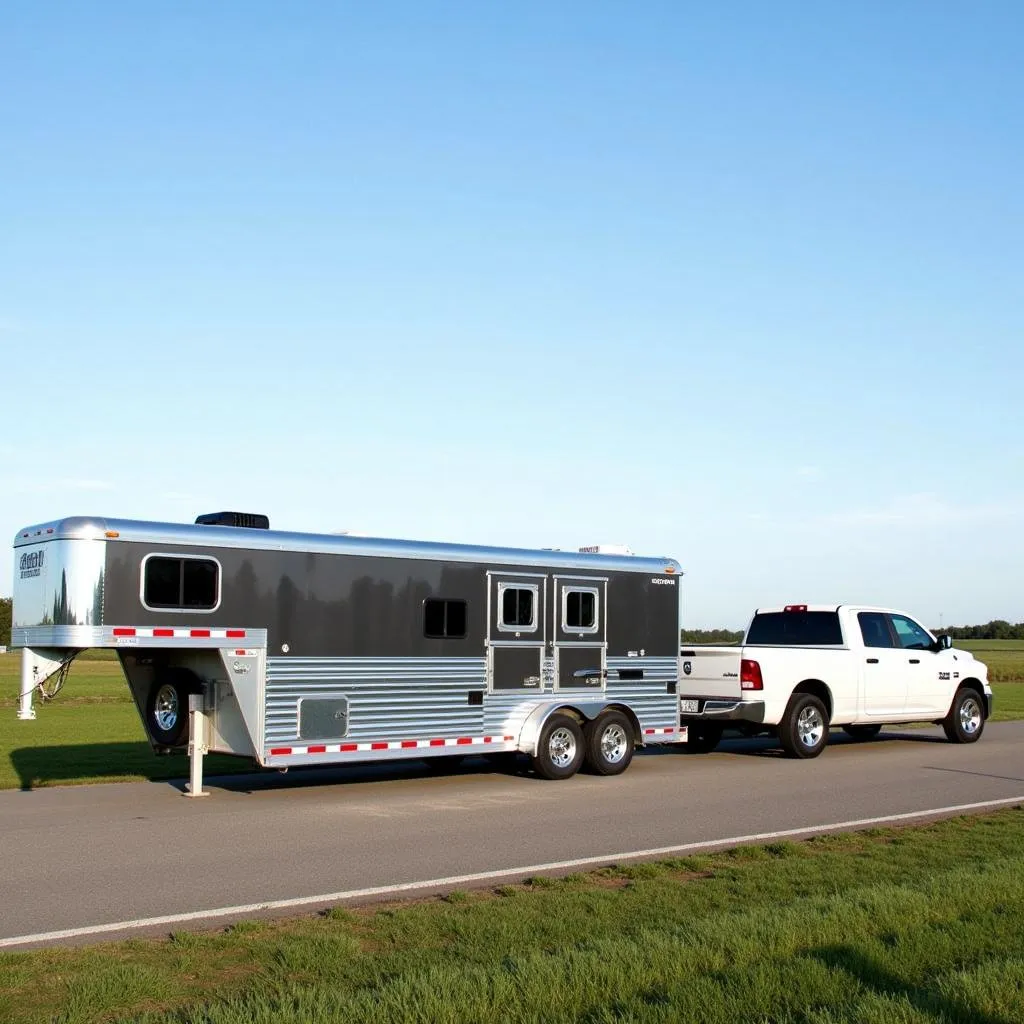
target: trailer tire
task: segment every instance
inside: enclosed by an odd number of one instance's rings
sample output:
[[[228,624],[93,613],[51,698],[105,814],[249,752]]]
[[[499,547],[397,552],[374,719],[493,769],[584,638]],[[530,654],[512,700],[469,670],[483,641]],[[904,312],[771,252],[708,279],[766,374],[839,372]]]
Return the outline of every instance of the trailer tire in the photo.
[[[961,687],[956,693],[948,714],[941,724],[949,742],[963,744],[976,742],[982,734],[985,723],[985,712],[982,700],[976,691],[969,687]]]
[[[551,715],[542,729],[537,746],[537,751],[531,758],[533,770],[538,776],[550,780],[561,780],[571,778],[579,769],[584,759],[584,739],[582,730],[575,718],[563,713],[556,713]]]
[[[184,745],[187,741],[189,729],[189,694],[201,691],[201,685],[196,675],[186,669],[171,668],[158,675],[148,695],[146,709],[146,726],[154,741],[160,746],[175,747]]]
[[[722,738],[724,728],[720,723],[710,722],[687,723],[687,740],[684,748],[689,752],[696,754],[702,754],[709,753],[716,749]]]
[[[624,772],[631,762],[634,753],[635,739],[633,725],[625,715],[612,709],[589,722],[585,730],[585,750],[584,759],[588,770],[601,776],[612,776]]]
[[[882,726],[874,724],[862,724],[860,725],[849,725],[843,726],[843,731],[854,740],[866,740],[875,738],[881,731]]]
[[[779,738],[782,747],[787,756],[800,759],[809,759],[818,756],[827,744],[829,735],[828,713],[822,700],[813,694],[804,692],[794,694],[791,698],[779,727]]]

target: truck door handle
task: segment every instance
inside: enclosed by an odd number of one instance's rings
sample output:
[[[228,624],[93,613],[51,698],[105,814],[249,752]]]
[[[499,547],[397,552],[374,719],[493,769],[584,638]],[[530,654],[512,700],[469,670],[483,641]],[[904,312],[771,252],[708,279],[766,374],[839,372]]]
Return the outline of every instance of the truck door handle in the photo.
[[[879,659],[877,658],[868,658],[867,661],[868,664],[877,664],[879,663]]]
[[[920,659],[910,659],[909,662],[911,664],[918,664],[920,663]]]

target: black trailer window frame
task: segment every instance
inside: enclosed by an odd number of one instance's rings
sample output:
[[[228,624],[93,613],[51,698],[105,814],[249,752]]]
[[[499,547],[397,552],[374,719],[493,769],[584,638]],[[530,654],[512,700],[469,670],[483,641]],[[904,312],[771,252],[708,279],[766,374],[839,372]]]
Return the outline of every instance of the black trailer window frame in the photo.
[[[564,633],[591,635],[597,634],[600,629],[600,591],[597,587],[591,586],[564,585],[562,589],[561,628]],[[588,602],[591,622],[585,625]],[[588,596],[590,601],[585,601]]]
[[[516,581],[514,582],[499,582],[497,588],[497,628],[499,632],[516,634],[537,632],[539,625],[539,584]],[[529,607],[530,615],[528,621],[522,621],[528,617],[523,614],[523,594],[530,594]]]
[[[211,614],[219,608],[221,602],[223,573],[221,564],[217,559],[206,555],[191,555],[174,552],[151,552],[143,558],[140,568],[140,602],[147,611],[171,614]],[[154,575],[159,571],[166,574],[161,586],[171,586],[169,570],[171,563],[178,563],[177,599],[174,603],[152,600],[158,582]],[[197,570],[203,566],[212,566],[214,574],[212,597],[212,603],[202,594],[203,580]],[[190,589],[193,595],[205,597],[201,603],[186,604]]]
[[[440,598],[426,598],[423,603],[423,636],[429,639],[464,639],[467,635],[468,606],[466,599]]]

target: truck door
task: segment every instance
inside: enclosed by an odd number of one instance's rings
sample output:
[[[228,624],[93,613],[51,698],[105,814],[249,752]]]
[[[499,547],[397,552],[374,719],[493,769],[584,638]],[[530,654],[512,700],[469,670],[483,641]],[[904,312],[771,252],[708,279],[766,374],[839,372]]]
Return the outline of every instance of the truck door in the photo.
[[[560,689],[604,689],[606,679],[607,591],[607,578],[555,576],[551,615],[556,686]]]
[[[548,579],[542,574],[488,572],[488,628],[487,661],[488,688],[493,691],[543,690],[543,661],[547,639],[546,627]]]
[[[897,648],[887,614],[867,611],[858,613],[857,618],[864,646],[860,668],[860,715],[869,718],[881,718],[902,715],[906,704],[907,688],[907,657],[905,652]]]
[[[905,713],[944,714],[948,709],[951,693],[951,683],[940,680],[940,672],[945,672],[948,680],[952,661],[932,649],[932,639],[926,630],[913,620],[904,615],[892,614],[890,618],[904,661],[904,671],[907,681]]]

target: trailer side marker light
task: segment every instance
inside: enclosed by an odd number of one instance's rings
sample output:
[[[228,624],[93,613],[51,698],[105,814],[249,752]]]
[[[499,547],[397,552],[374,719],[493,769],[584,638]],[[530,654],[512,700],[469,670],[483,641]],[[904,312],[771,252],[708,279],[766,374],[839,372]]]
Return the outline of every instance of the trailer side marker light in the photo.
[[[136,628],[131,628],[116,627],[112,630],[114,636],[136,636]]]
[[[234,652],[235,655],[241,657],[246,655],[246,649],[236,649]]]
[[[54,532],[53,528],[48,528],[46,532],[49,535],[53,534]]]
[[[675,572],[675,568],[672,566],[667,566],[664,571],[669,574],[673,574]]]
[[[119,537],[119,531],[115,530],[108,530],[104,532],[104,536],[108,538],[115,539]]]

